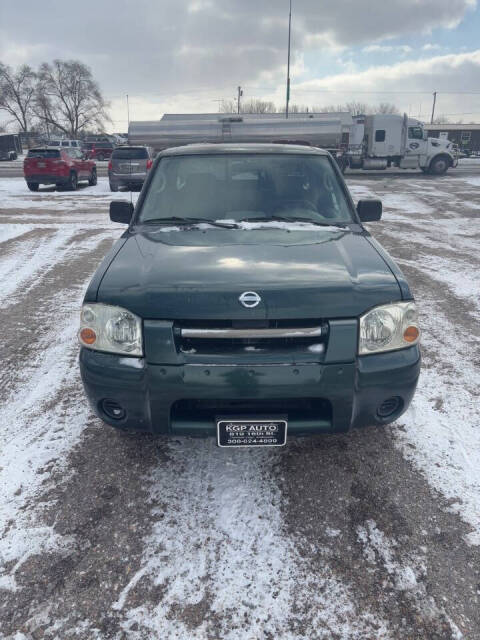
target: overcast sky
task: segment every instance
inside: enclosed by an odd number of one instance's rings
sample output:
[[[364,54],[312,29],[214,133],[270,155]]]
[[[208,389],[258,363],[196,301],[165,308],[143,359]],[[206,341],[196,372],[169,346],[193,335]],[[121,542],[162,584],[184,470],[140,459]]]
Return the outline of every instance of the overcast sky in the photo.
[[[0,0],[0,61],[12,65],[27,63],[33,66],[55,58],[78,58],[89,65],[111,104],[112,130],[126,131],[126,93],[130,96],[130,119],[157,119],[165,112],[218,111],[218,100],[235,98],[237,84],[243,85],[245,98],[271,99],[279,106],[284,106],[288,12],[288,0],[84,0],[74,5],[57,0]],[[291,102],[312,106],[343,103],[351,99],[372,103],[388,100],[413,116],[429,119],[433,91],[438,90],[437,114],[448,114],[452,120],[480,121],[480,19],[475,0],[293,0],[292,67]],[[446,93],[479,91],[477,95]]]

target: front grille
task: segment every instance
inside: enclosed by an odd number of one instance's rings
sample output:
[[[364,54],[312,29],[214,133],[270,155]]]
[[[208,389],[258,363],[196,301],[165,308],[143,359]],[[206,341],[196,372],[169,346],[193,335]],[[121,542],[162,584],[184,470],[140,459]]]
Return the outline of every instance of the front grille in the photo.
[[[325,349],[328,338],[328,322],[315,320],[284,321],[278,320],[271,321],[262,320],[245,322],[241,321],[197,322],[176,322],[174,332],[177,348],[184,353],[200,353],[204,354],[244,352],[272,352],[297,350],[318,353],[322,353]]]

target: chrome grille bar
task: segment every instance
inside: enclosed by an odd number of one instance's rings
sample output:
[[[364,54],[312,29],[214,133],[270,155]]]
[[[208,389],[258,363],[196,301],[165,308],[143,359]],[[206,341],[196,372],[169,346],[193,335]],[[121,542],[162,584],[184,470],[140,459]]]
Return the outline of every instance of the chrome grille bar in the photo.
[[[182,338],[199,339],[272,339],[301,338],[305,339],[321,337],[325,331],[320,327],[291,327],[289,328],[244,329],[211,329],[181,328],[181,334]]]

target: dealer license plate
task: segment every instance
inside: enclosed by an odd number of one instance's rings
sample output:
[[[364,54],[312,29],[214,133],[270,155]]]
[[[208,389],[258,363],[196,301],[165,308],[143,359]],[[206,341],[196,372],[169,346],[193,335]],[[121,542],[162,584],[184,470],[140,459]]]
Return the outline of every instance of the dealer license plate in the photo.
[[[246,447],[269,446],[284,446],[286,443],[287,431],[287,422],[286,418],[262,418],[249,419],[243,418],[239,419],[221,417],[223,418],[217,418],[217,444],[221,447]]]

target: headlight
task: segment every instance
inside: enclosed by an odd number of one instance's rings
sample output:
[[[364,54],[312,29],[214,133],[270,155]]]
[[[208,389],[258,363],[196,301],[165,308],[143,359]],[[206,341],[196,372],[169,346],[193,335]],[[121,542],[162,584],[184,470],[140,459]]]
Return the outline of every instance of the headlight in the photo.
[[[400,349],[414,345],[419,341],[420,333],[418,326],[418,319],[416,307],[413,302],[400,302],[376,307],[360,317],[359,355],[363,355]]]
[[[96,350],[134,356],[143,356],[142,341],[142,323],[139,317],[123,308],[99,303],[82,305],[80,328],[78,338],[81,345]]]

